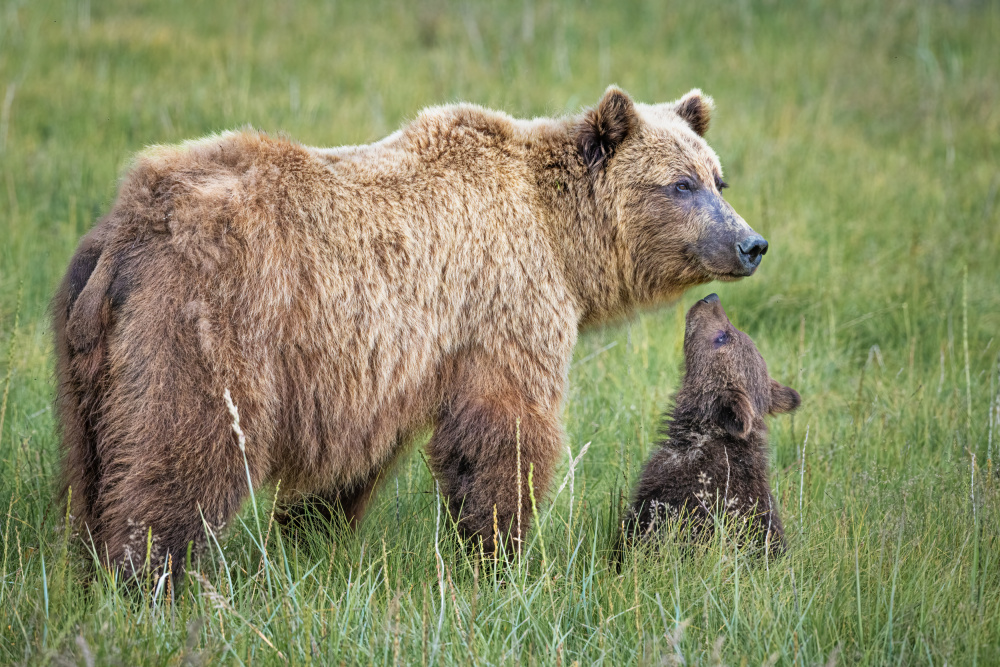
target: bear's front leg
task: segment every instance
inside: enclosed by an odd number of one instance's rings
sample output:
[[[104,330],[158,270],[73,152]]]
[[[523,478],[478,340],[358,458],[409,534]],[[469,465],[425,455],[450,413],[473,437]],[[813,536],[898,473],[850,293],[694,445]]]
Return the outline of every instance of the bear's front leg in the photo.
[[[452,398],[442,408],[434,434],[428,446],[430,460],[449,508],[470,548],[478,551],[480,540],[485,554],[496,554],[501,541],[508,555],[522,548],[530,523],[532,492],[536,502],[541,502],[547,489],[553,466],[561,450],[562,432],[559,420],[558,403],[547,409],[515,392],[495,392],[476,396],[463,395]]]

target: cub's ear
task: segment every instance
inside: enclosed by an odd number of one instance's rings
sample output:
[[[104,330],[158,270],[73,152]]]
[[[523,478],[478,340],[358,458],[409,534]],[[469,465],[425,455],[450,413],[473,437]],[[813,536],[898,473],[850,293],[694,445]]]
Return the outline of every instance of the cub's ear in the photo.
[[[749,397],[743,391],[725,391],[719,398],[717,406],[716,417],[718,424],[734,437],[741,438],[746,438],[752,429],[755,417],[755,411]]]
[[[614,86],[610,86],[595,109],[588,110],[577,130],[577,145],[583,160],[592,174],[596,174],[619,145],[636,127],[638,120],[633,101],[624,91]]]
[[[769,413],[774,415],[793,411],[799,407],[801,403],[801,397],[797,391],[789,387],[783,385],[772,379],[770,380],[771,390],[771,401]]]
[[[672,105],[676,114],[682,118],[699,136],[704,136],[708,129],[711,115],[714,105],[712,98],[702,93],[700,89],[693,89]]]

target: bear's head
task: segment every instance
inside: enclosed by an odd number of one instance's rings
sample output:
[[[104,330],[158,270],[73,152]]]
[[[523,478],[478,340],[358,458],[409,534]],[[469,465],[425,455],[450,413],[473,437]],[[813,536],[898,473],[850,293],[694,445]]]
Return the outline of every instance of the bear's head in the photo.
[[[735,437],[746,438],[763,415],[791,412],[800,405],[801,399],[796,391],[770,378],[765,361],[748,335],[734,327],[728,318],[716,294],[711,294],[693,305],[687,314],[684,347],[686,372],[676,402],[707,422],[721,427]]]
[[[627,93],[612,85],[596,107],[586,112],[576,127],[576,145],[592,181],[597,210],[602,212],[623,247],[623,275],[637,302],[652,303],[676,298],[689,287],[715,280],[734,280],[754,274],[769,244],[746,223],[725,200],[720,191],[726,187],[718,157],[703,137],[709,124],[713,101],[696,89],[674,102],[652,105],[634,103]]]

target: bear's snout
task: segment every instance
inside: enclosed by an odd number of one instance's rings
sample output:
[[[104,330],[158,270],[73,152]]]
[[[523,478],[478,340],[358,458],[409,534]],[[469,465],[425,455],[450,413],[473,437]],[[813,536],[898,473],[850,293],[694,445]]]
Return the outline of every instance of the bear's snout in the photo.
[[[721,280],[734,280],[752,275],[759,265],[768,248],[768,242],[744,221],[720,195],[703,190],[693,196],[692,211],[698,218],[694,225],[699,228],[699,239],[693,249],[712,279]]]
[[[743,268],[747,271],[747,275],[751,275],[760,263],[761,259],[768,249],[768,242],[756,232],[737,244],[737,252],[739,260]]]

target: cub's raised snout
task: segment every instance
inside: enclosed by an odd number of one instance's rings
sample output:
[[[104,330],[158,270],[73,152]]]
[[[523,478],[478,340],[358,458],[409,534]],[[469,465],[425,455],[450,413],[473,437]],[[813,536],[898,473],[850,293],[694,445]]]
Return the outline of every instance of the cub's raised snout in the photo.
[[[699,301],[702,303],[710,304],[715,303],[719,303],[720,299],[716,293],[711,293]]]

